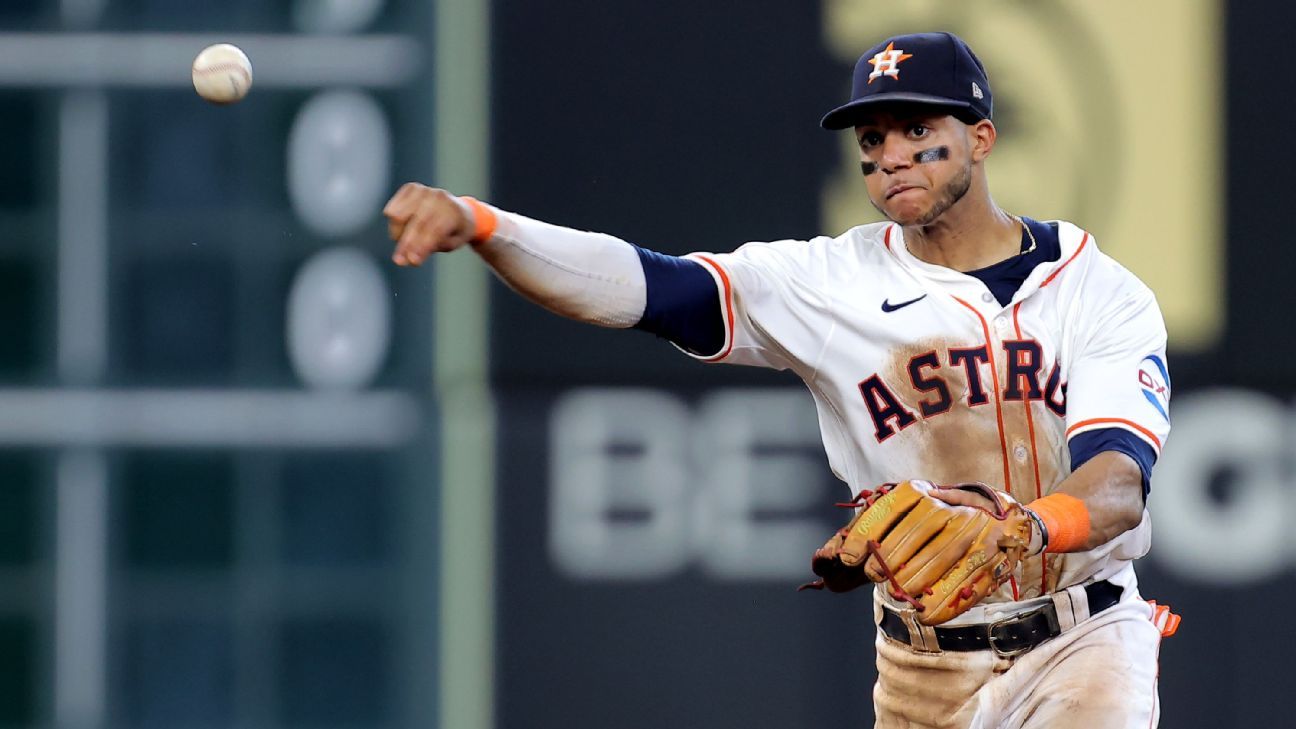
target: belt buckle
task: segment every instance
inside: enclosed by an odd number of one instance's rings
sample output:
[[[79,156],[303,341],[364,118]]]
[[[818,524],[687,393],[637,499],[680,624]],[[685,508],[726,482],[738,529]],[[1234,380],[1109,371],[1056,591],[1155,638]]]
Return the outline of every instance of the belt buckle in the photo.
[[[1011,650],[1001,649],[996,641],[995,629],[999,627],[1024,622],[1042,613],[1048,618],[1048,626],[1053,634],[1057,635],[1061,632],[1056,613],[1049,609],[1053,607],[1051,603],[1045,603],[1037,608],[990,623],[987,634],[990,647],[997,656],[1006,658],[1013,657],[1023,654],[1034,648],[1042,641],[1016,649]]]

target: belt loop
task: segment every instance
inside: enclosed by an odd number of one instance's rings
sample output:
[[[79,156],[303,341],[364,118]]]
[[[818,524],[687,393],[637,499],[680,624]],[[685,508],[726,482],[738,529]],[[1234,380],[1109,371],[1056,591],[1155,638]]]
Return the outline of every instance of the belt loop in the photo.
[[[1072,628],[1079,622],[1074,609],[1074,598],[1069,588],[1064,590],[1055,592],[1049,595],[1053,603],[1058,621],[1059,627],[1064,632]]]
[[[1083,585],[1073,585],[1064,591],[1068,598],[1071,604],[1071,616],[1072,626],[1090,618],[1090,609],[1088,595]]]
[[[923,652],[938,653],[942,652],[938,643],[934,627],[921,624],[917,619],[918,613],[912,610],[905,610],[901,614],[909,631],[911,647]]]

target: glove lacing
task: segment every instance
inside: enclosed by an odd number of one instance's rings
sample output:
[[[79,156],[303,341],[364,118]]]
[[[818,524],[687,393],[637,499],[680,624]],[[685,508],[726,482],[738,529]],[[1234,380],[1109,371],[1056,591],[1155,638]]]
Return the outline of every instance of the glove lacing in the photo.
[[[889,593],[893,599],[905,602],[921,613],[925,608],[915,598],[903,591],[893,571],[881,554],[879,543],[875,540],[870,540],[865,544],[868,555],[876,559],[881,571],[892,588]],[[897,483],[887,483],[875,490],[866,489],[860,490],[850,501],[834,503],[834,506],[841,508],[858,508],[862,506],[866,510],[880,498],[896,487]],[[814,581],[800,586],[797,591],[808,589],[822,590],[826,588],[826,580],[822,577]],[[838,536],[845,537],[850,532],[846,526],[838,531]],[[863,569],[862,563],[859,569]]]

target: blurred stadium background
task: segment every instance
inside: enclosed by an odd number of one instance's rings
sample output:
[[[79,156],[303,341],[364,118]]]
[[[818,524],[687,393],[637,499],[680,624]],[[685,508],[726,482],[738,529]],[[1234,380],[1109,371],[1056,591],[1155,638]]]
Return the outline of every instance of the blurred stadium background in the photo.
[[[1140,568],[1145,595],[1174,605],[1185,624],[1162,648],[1163,727],[1290,726],[1292,623],[1280,608],[1296,601],[1296,447],[1291,408],[1296,359],[1286,313],[1296,309],[1290,234],[1292,65],[1285,52],[1296,9],[1282,2],[1042,0],[744,2],[441,0],[2,0],[0,25],[0,728],[375,727],[779,727],[869,725],[873,627],[866,596],[796,595],[810,552],[841,516],[824,506],[845,491],[825,469],[810,400],[789,376],[694,364],[648,336],[583,328],[536,311],[494,282],[469,252],[412,272],[391,267],[379,207],[400,181],[423,180],[561,224],[608,231],[662,251],[729,250],[744,241],[836,233],[871,216],[845,139],[816,129],[818,115],[844,97],[857,54],[889,33],[945,28],[966,36],[991,71],[1001,143],[989,168],[999,202],[1022,215],[1076,219],[1156,290],[1171,326],[1175,426],[1150,496],[1157,540]],[[192,94],[187,64],[204,45],[236,42],[254,61],[257,87],[241,105],[217,109]]]

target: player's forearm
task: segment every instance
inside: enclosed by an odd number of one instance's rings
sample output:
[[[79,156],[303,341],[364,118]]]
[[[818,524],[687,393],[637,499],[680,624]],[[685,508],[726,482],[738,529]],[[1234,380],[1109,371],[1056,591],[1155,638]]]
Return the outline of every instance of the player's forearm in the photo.
[[[1143,509],[1142,472],[1133,459],[1123,453],[1107,451],[1095,456],[1086,462],[1058,486],[1051,495],[1026,505],[1043,514],[1060,503],[1063,509],[1051,513],[1065,522],[1063,526],[1070,532],[1080,514],[1068,508],[1064,498],[1054,498],[1054,494],[1063,494],[1078,500],[1088,521],[1087,536],[1081,534],[1082,539],[1065,539],[1062,534],[1050,534],[1049,551],[1083,551],[1095,548],[1136,527],[1142,519]],[[1064,542],[1074,542],[1068,546]]]
[[[560,227],[511,213],[497,211],[498,224],[490,240],[473,246],[475,251],[507,285],[528,299],[554,313],[577,320],[608,327],[627,328],[637,324],[644,313],[647,297],[644,271],[635,248],[628,243],[612,236]]]

